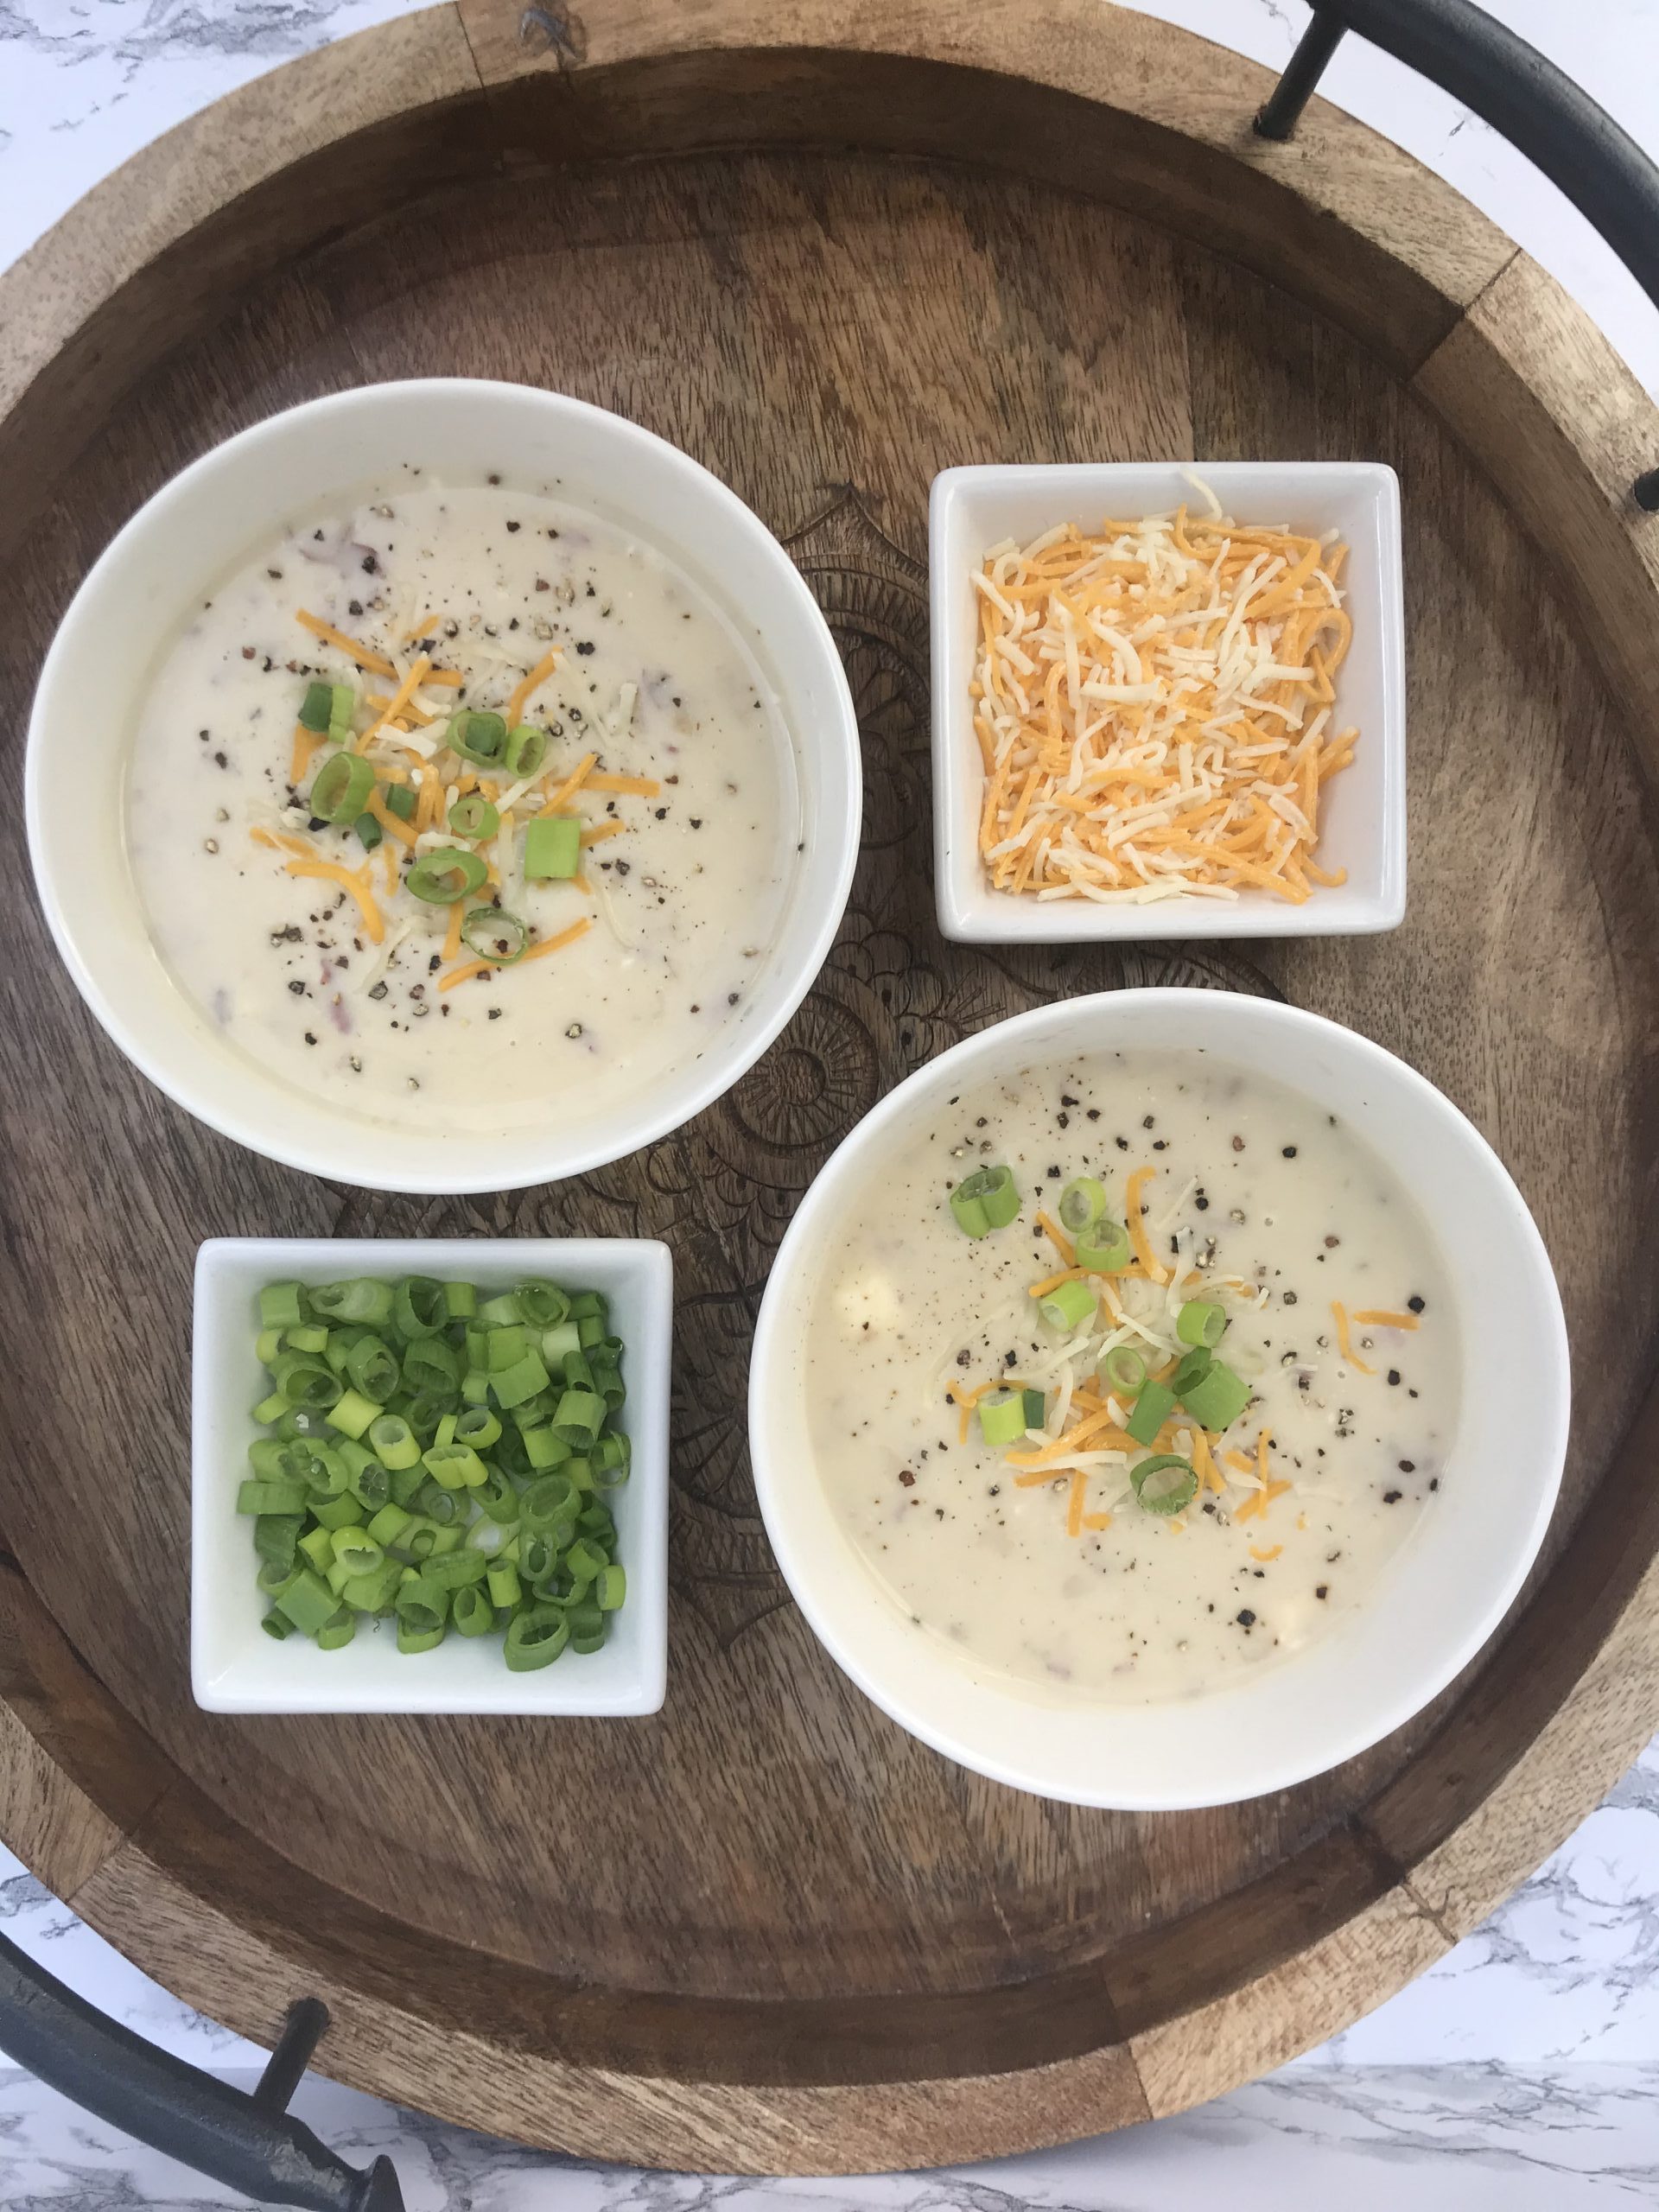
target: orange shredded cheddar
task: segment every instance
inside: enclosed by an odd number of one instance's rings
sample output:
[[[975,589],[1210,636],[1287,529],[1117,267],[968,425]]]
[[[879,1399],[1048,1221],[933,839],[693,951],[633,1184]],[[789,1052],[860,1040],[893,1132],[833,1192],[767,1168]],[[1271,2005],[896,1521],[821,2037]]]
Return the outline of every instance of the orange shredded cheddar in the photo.
[[[649,798],[658,797],[661,786],[657,780],[650,778],[606,773],[591,773],[587,779],[588,788],[610,794],[625,794]]]
[[[397,727],[394,719],[404,710],[414,691],[424,679],[430,664],[426,656],[423,655],[416,658],[407,673],[402,677],[377,722],[370,726],[357,741],[356,750],[362,753],[386,727]]]
[[[1067,1267],[1028,1287],[1028,1295],[1033,1298],[1041,1298],[1048,1295],[1057,1287],[1066,1281],[1088,1279],[1086,1270],[1075,1267]]]
[[[400,642],[408,642],[429,633],[435,634],[442,618],[433,613],[400,633]]]
[[[1084,1530],[1091,1532],[1099,1532],[1112,1526],[1113,1516],[1109,1510],[1091,1514],[1086,1514],[1083,1516],[1082,1526]]]
[[[556,814],[566,804],[588,778],[595,764],[597,757],[595,753],[590,753],[583,756],[566,780],[556,788],[540,810],[540,819]]]
[[[1070,524],[987,556],[974,576],[981,632],[970,691],[984,784],[978,842],[993,887],[1047,899],[1145,902],[1183,894],[1231,901],[1249,887],[1300,905],[1332,876],[1314,867],[1321,784],[1351,760],[1357,732],[1331,729],[1335,675],[1352,638],[1337,582],[1347,548],[1294,532],[1190,514],[1103,522],[1094,537]]]
[[[559,933],[531,944],[514,965],[547,955],[560,950],[584,934],[592,926],[592,918],[585,916]],[[474,978],[498,964],[479,960],[450,971],[440,979],[438,989],[442,993],[461,982]]]
[[[395,679],[398,671],[391,660],[305,610],[300,610],[296,617],[301,624],[319,639],[335,646],[360,666]]]
[[[1156,1170],[1150,1166],[1135,1170],[1128,1178],[1126,1188],[1126,1225],[1140,1265],[1148,1278],[1155,1283],[1165,1284],[1169,1281],[1169,1271],[1154,1258],[1145,1229],[1141,1214],[1141,1192],[1144,1184],[1155,1175]]]
[[[1275,1559],[1281,1554],[1283,1548],[1282,1543],[1266,1548],[1260,1548],[1253,1544],[1248,1548],[1250,1557],[1259,1562],[1265,1563]]]
[[[463,912],[466,903],[465,899],[457,899],[451,905],[445,935],[441,951],[441,958],[446,964],[458,958],[461,948]]]
[[[581,834],[579,843],[582,848],[586,849],[620,834],[625,834],[630,825],[622,822],[615,821],[602,823]]]
[[[514,689],[504,710],[504,717],[510,729],[520,721],[525,703],[530,696],[557,667],[562,658],[562,649],[553,646]]]
[[[317,860],[292,860],[286,864],[286,874],[298,877],[315,878],[336,882],[352,896],[359,909],[365,931],[372,942],[378,944],[384,939],[384,921],[372,892],[362,877],[336,863]]]
[[[1066,1519],[1066,1532],[1069,1537],[1075,1539],[1082,1534],[1084,1512],[1087,1490],[1087,1476],[1084,1471],[1078,1470],[1072,1474],[1069,1491]]]
[[[273,830],[260,823],[251,830],[250,836],[254,841],[276,849],[283,850],[306,857],[315,856],[316,849],[308,840],[295,834]]]
[[[1369,1309],[1357,1312],[1351,1317],[1354,1324],[1415,1332],[1421,1327],[1419,1319],[1415,1313],[1382,1309]]]
[[[296,723],[294,733],[290,766],[289,783],[298,787],[317,749],[327,741],[326,733],[310,731],[303,724]]]
[[[378,791],[371,791],[366,804],[367,810],[381,825],[387,835],[411,849],[415,846],[418,833],[413,825],[396,814],[386,805]]]
[[[1349,1317],[1342,1302],[1333,1300],[1332,1308],[1335,1321],[1338,1348],[1343,1359],[1357,1371],[1368,1375],[1375,1374],[1375,1369],[1363,1360],[1353,1351],[1351,1342]]]
[[[429,673],[425,680],[428,687],[459,688],[463,681],[458,671],[435,669]]]
[[[1071,1241],[1045,1210],[1039,1209],[1035,1219],[1059,1253],[1068,1271],[1075,1267],[1075,1248]]]

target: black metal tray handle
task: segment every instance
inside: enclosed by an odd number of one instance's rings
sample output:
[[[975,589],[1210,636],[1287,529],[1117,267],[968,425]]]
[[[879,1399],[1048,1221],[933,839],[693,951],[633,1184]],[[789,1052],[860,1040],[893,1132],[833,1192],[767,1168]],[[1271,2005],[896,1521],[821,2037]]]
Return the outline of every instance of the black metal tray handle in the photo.
[[[245,2095],[104,2017],[0,1936],[0,2049],[66,2096],[124,2132],[260,2202],[309,2208],[311,2212],[404,2212],[393,2165],[383,2156],[365,2172],[346,2166],[286,2108],[329,2019],[315,1999],[296,2003],[257,2088]],[[1344,33],[1352,30],[1432,80],[1499,131],[1562,190],[1617,253],[1654,303],[1659,307],[1659,171],[1623,130],[1556,67],[1470,0],[1314,0],[1310,24],[1254,126],[1264,137],[1288,138]],[[1636,480],[1631,496],[1642,509],[1659,512],[1659,465]]]
[[[404,2212],[400,2187],[391,2160],[381,2156],[366,2172],[347,2166],[285,2109],[330,2018],[325,2006],[311,1998],[294,2005],[257,2087],[246,2095],[107,2018],[0,1936],[0,2047],[41,2080],[113,2126],[259,2202],[308,2208],[309,2212]]]

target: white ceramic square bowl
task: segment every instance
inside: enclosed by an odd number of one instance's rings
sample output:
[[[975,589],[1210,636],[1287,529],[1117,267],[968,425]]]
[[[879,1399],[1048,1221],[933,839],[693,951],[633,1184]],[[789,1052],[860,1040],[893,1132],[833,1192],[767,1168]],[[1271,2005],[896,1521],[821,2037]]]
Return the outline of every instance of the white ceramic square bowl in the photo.
[[[1376,462],[1168,462],[959,467],[935,477],[929,509],[936,893],[939,926],[948,939],[995,943],[1306,936],[1383,931],[1401,924],[1406,902],[1403,613],[1398,481],[1391,468]],[[1361,733],[1352,764],[1331,781],[1324,804],[1319,863],[1348,877],[1297,906],[1264,892],[1244,890],[1235,902],[1190,897],[1144,905],[1037,899],[990,889],[977,853],[982,771],[969,697],[979,620],[971,575],[988,549],[1008,537],[1024,542],[1062,521],[1133,517],[1204,505],[1192,478],[1208,485],[1236,520],[1340,532],[1351,549],[1343,581],[1354,639],[1338,675],[1337,713]]]
[[[665,1690],[667,1611],[667,1445],[672,1282],[670,1249],[658,1241],[623,1239],[357,1241],[222,1238],[200,1247],[195,1274],[193,1375],[191,1684],[199,1706],[219,1713],[524,1713],[604,1716],[645,1715],[661,1707]],[[327,1653],[302,1637],[277,1643],[264,1633],[250,1522],[234,1510],[250,1441],[263,1432],[251,1418],[264,1375],[255,1352],[257,1293],[273,1281],[323,1283],[359,1274],[396,1276],[415,1273],[472,1281],[492,1294],[537,1276],[606,1294],[624,1344],[625,1424],[632,1443],[631,1478],[608,1495],[628,1590],[603,1649],[520,1674],[505,1668],[499,1638],[448,1637],[429,1654],[400,1655],[389,1627],[361,1628],[348,1647]]]

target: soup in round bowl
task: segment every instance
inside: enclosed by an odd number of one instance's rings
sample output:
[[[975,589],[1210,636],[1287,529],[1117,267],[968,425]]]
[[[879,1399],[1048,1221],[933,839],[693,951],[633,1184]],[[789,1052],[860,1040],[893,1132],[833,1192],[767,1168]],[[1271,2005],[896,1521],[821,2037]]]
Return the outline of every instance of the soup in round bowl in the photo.
[[[43,671],[30,733],[27,787],[31,849],[43,906],[82,994],[129,1058],[204,1121],[279,1160],[371,1186],[462,1192],[558,1179],[625,1154],[690,1118],[750,1066],[796,1008],[838,924],[857,847],[857,728],[835,646],[801,577],[766,528],[719,481],[662,441],[606,411],[538,391],[458,379],[368,387],[296,409],[229,440],[158,493],[103,555],[70,607]]]
[[[976,1037],[904,1084],[849,1138],[808,1195],[777,1260],[756,1342],[750,1421],[762,1511],[794,1592],[834,1656],[893,1716],[963,1763],[1044,1795],[1129,1807],[1226,1802],[1316,1772],[1376,1740],[1444,1686],[1502,1617],[1543,1534],[1563,1452],[1567,1382],[1559,1300],[1536,1231],[1501,1166],[1455,1109],[1398,1061],[1333,1025],[1268,1002],[1207,992],[1128,992],[1038,1010]]]

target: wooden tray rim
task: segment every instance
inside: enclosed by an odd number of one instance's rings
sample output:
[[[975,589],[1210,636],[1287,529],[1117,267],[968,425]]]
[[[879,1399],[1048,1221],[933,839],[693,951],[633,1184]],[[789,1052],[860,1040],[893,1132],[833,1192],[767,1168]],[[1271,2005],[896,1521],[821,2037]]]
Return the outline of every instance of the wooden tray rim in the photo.
[[[561,96],[598,72],[709,54],[900,62],[978,73],[1087,100],[1104,114],[1225,151],[1262,184],[1293,194],[1344,241],[1380,248],[1411,282],[1394,365],[1494,478],[1523,530],[1547,550],[1650,770],[1659,756],[1658,526],[1628,501],[1630,477],[1659,452],[1659,416],[1591,322],[1546,275],[1408,156],[1321,102],[1288,148],[1249,139],[1248,125],[1271,74],[1182,31],[1074,0],[1058,0],[1040,54],[1020,0],[910,0],[880,12],[843,0],[715,0],[702,8],[636,0],[588,21],[543,9],[565,32],[539,55],[524,53],[499,0],[464,0],[401,17],[287,64],[185,122],[103,181],[0,281],[0,432],[129,286],[293,163],[454,101],[500,100],[550,74]],[[1350,2022],[1441,1955],[1555,1847],[1640,1751],[1659,1719],[1659,1561],[1630,1586],[1562,1700],[1472,1811],[1457,1819],[1367,1910],[1224,1995],[1134,2037],[1049,2065],[927,2082],[923,2098],[855,2080],[782,2088],[607,2073],[466,2037],[344,1974],[329,1979],[216,1905],[205,1882],[149,1830],[163,1799],[182,1802],[191,1785],[136,1754],[123,1709],[85,1670],[14,1570],[0,1579],[0,1829],[67,1904],[192,2003],[258,2035],[300,1990],[323,1996],[339,2021],[326,2062],[354,2087],[423,2101],[438,2115],[594,2156],[740,2171],[851,2171],[996,2155],[1179,2110],[1232,2088]],[[1332,314],[1307,270],[1278,264],[1266,271]],[[1650,1399],[1624,1452],[1659,1445],[1659,1397]],[[1395,244],[1377,226],[1404,207],[1415,213]],[[85,374],[89,432],[99,395],[96,370]],[[1180,229],[1184,210],[1170,204],[1156,216]]]

